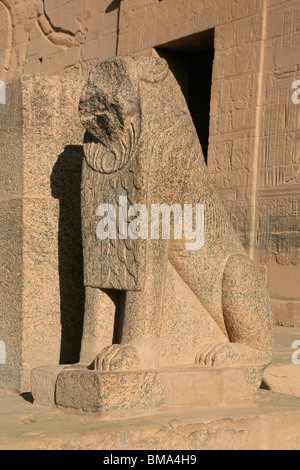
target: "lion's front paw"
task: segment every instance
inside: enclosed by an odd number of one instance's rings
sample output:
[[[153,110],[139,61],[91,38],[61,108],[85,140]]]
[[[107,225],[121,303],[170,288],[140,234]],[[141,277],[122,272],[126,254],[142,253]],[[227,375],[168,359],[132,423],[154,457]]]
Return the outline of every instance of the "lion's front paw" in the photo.
[[[124,346],[116,344],[105,348],[103,350],[95,359],[95,370],[106,371],[114,371],[137,370],[139,363],[139,358],[137,352],[133,347],[129,346]]]
[[[229,343],[221,343],[217,344],[210,344],[205,346],[196,357],[196,362],[203,366],[216,367],[224,365],[232,365],[233,356],[234,356],[239,352],[237,351],[234,352],[233,344]]]
[[[210,344],[205,346],[196,357],[196,363],[197,363],[203,366],[214,367],[233,367],[238,366],[259,365],[268,364],[270,361],[270,353],[261,351],[258,351],[241,344],[225,342],[227,343]]]

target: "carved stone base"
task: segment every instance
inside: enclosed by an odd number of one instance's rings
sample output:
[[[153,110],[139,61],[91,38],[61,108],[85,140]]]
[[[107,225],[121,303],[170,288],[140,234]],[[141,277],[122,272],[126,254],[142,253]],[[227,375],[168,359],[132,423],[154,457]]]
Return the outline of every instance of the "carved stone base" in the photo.
[[[33,370],[32,375],[32,391],[35,403],[56,405],[60,407],[91,412],[97,412],[103,417],[121,417],[150,414],[154,412],[186,407],[206,407],[245,406],[252,402],[255,393],[260,386],[262,370],[258,368],[243,367],[237,368],[204,368],[197,366],[191,366],[142,371],[110,372],[100,372],[72,366],[60,366],[60,368],[44,367]]]

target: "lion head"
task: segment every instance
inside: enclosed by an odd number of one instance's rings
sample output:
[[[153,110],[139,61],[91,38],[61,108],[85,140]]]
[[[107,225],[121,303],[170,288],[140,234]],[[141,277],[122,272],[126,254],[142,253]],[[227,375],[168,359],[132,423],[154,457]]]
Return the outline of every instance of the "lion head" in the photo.
[[[131,56],[127,57],[117,57],[101,62],[91,73],[82,94],[79,107],[81,122],[88,132],[85,137],[84,148],[85,157],[89,166],[96,171],[106,174],[111,174],[124,168],[132,157],[138,144],[141,131],[141,109],[139,95],[139,81],[143,80],[151,82],[157,82],[164,79],[168,72],[168,66],[165,60],[139,56]]]

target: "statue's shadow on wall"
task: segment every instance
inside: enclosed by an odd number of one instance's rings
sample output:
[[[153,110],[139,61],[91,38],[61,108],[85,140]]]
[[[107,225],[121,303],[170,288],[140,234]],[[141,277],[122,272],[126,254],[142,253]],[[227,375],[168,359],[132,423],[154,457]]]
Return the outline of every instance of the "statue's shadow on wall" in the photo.
[[[108,13],[115,10],[120,8],[120,0],[112,0],[112,1],[108,6],[105,11],[107,13]]]
[[[64,152],[59,155],[51,175],[51,184],[52,196],[59,200],[58,254],[61,309],[61,339],[60,364],[72,364],[79,362],[83,325],[85,294],[83,279],[83,264],[80,197],[81,183],[81,174],[83,158],[83,147],[78,145],[70,145],[65,147]]]

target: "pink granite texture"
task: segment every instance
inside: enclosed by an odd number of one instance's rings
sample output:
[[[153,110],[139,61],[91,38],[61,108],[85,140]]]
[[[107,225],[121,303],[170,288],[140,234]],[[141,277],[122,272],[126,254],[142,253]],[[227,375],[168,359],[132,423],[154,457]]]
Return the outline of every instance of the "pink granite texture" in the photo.
[[[122,370],[156,368],[164,365],[199,364],[207,367],[228,366],[267,365],[271,359],[274,329],[274,320],[269,296],[263,280],[246,254],[234,230],[212,183],[204,161],[201,147],[186,102],[179,86],[164,59],[139,56],[127,56],[103,61],[91,74],[81,96],[80,107],[81,120],[86,130],[82,179],[82,212],[84,271],[84,281],[87,291],[81,359],[81,363],[89,364],[95,360],[96,368],[102,370]],[[150,214],[151,204],[205,205],[205,246],[198,250],[186,250],[186,240],[176,240],[173,233],[169,240],[114,239],[99,240],[94,233],[100,218],[95,214],[98,206],[105,203],[118,207],[119,196],[126,196],[130,204],[143,204]]]

